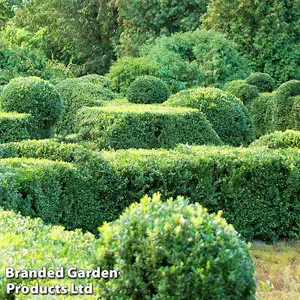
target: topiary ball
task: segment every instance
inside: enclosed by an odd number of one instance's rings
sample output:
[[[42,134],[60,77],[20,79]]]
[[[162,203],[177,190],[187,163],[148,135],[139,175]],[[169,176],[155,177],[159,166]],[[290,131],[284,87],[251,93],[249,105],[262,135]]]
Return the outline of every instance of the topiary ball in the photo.
[[[10,82],[3,90],[1,94],[1,99],[0,101],[2,110],[7,112],[30,113],[34,118],[34,127],[32,136],[36,138],[46,138],[50,137],[54,126],[61,116],[63,109],[63,103],[61,97],[52,84],[37,77],[19,77],[10,81]]]
[[[276,85],[275,79],[273,79],[269,74],[257,72],[255,73],[250,74],[250,75],[246,80],[246,81],[248,84],[256,86],[258,88],[259,92],[272,92],[275,88],[275,83]]]
[[[99,289],[101,298],[106,299],[255,299],[254,265],[246,243],[240,240],[236,231],[219,215],[208,214],[206,209],[197,203],[191,205],[181,197],[174,201],[170,199],[166,202],[161,201],[159,195],[155,195],[152,200],[146,196],[142,199],[140,204],[135,203],[125,210],[119,219],[110,224],[104,224],[100,229],[100,238],[95,243],[95,258],[96,264],[107,270],[115,269],[119,271],[120,279],[106,280],[100,278]]]
[[[255,98],[259,96],[259,91],[257,87],[253,85],[248,84],[245,80],[235,80],[226,84],[225,89],[225,90],[241,100],[245,105],[248,105]]]
[[[161,103],[167,100],[170,96],[170,92],[167,86],[161,79],[151,76],[143,76],[138,78],[132,83],[130,85],[127,91],[127,97],[129,101],[135,103],[148,104],[157,103]]]
[[[197,89],[192,89],[181,91],[176,94],[171,96],[165,105],[197,108],[204,113],[213,126],[214,129],[224,143],[235,146],[248,145],[253,140],[254,136],[252,125],[248,112],[246,108],[241,101],[232,95],[216,88],[195,88]]]

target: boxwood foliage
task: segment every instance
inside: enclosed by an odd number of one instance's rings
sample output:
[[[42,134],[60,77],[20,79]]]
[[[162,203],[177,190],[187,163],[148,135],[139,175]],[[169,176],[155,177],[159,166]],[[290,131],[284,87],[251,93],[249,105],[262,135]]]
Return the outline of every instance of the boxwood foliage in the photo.
[[[91,78],[84,78],[80,78],[72,79],[67,79],[63,81],[56,86],[57,91],[60,93],[64,102],[64,110],[61,118],[57,125],[56,130],[58,134],[65,135],[75,132],[75,120],[76,114],[79,109],[84,106],[104,106],[104,100],[110,100],[115,98],[115,94],[109,90],[109,89],[98,83],[97,84],[90,82]]]
[[[256,86],[261,93],[266,92],[272,92],[275,88],[276,82],[269,74],[258,72],[248,75],[250,76],[246,78],[246,81],[248,84]]]
[[[0,143],[13,142],[21,141],[23,140],[30,139],[30,135],[32,128],[33,123],[33,119],[31,115],[27,114],[11,113],[6,113],[0,112]]]
[[[170,106],[176,106],[196,108],[203,112],[212,125],[214,129],[220,137],[224,143],[235,146],[247,145],[252,141],[254,136],[251,122],[247,110],[240,100],[228,93],[216,88],[197,88],[178,92],[177,94],[171,96],[165,105]]]
[[[129,206],[130,201],[137,201],[145,194],[152,195],[158,191],[166,198],[182,195],[194,202],[199,202],[211,212],[222,210],[227,221],[235,227],[244,237],[274,240],[284,237],[295,238],[299,237],[300,207],[299,201],[300,189],[300,174],[299,167],[300,161],[299,150],[275,150],[259,148],[240,148],[196,146],[198,147],[182,146],[174,150],[121,150],[113,152],[103,152],[104,156],[113,167],[115,171],[121,178],[123,183],[121,189],[123,193],[124,207]]]
[[[101,75],[95,74],[90,74],[80,77],[78,77],[77,80],[81,82],[90,83],[100,86],[102,86],[109,89],[111,84],[111,80]]]
[[[73,231],[68,231],[59,226],[50,226],[46,225],[39,219],[26,218],[12,212],[0,210],[0,255],[1,259],[0,270],[0,274],[5,274],[5,268],[8,267],[18,270],[24,270],[41,269],[45,266],[48,269],[56,270],[56,269],[64,266],[65,270],[71,267],[76,267],[79,269],[93,269],[93,267],[88,249],[95,239],[90,233],[82,234],[79,230]],[[50,286],[54,284],[52,279],[25,279],[19,278],[7,279],[2,275],[0,278],[0,299],[13,299],[16,297],[19,299],[27,299],[35,296],[31,294],[27,295],[17,294],[19,295],[7,295],[6,290],[6,284],[11,283],[18,285],[32,287],[37,283],[42,286]],[[93,279],[72,279],[66,278],[58,280],[60,285],[66,285],[69,287],[71,282],[86,285],[91,282],[94,284],[95,294],[98,294],[96,283]],[[77,299],[76,295],[57,295],[54,299]],[[87,296],[86,294],[85,299],[94,299],[94,296]]]
[[[61,97],[52,84],[37,77],[19,77],[10,81],[10,82],[3,90],[1,94],[0,101],[1,109],[6,112],[30,113],[34,118],[34,125],[32,133],[36,138],[46,138],[51,136],[54,127],[61,115],[63,110],[63,103]]]
[[[259,91],[257,87],[253,85],[248,84],[245,80],[235,80],[230,82],[225,85],[225,90],[233,95],[238,98],[246,105],[250,104],[253,99],[259,96]]]
[[[276,92],[274,100],[273,119],[272,118],[273,124],[273,129],[283,131],[287,129],[291,129],[300,130],[300,80],[291,80],[281,85]]]
[[[99,280],[100,297],[104,299],[255,299],[254,265],[246,243],[242,242],[233,227],[227,224],[220,214],[211,216],[200,204],[191,204],[183,198],[179,198],[174,201],[170,198],[166,203],[160,200],[159,195],[155,195],[152,199],[144,197],[139,204],[135,203],[125,210],[118,220],[110,224],[104,224],[100,229],[101,234],[99,240],[95,241],[95,252],[98,265],[106,269],[118,269],[122,277],[122,280]]]
[[[141,76],[131,83],[127,91],[126,95],[129,101],[129,102],[146,104],[161,103],[167,100],[170,95],[170,91],[166,84],[160,79],[153,76]]]
[[[220,145],[221,141],[209,122],[201,112],[191,109],[166,107],[149,105],[136,105],[95,108],[83,108],[78,114],[79,136],[84,140],[94,141],[98,143],[99,148],[112,148],[116,149],[135,148],[173,148],[177,143],[202,144],[211,144]]]
[[[258,97],[254,98],[252,102],[247,105],[248,110],[252,121],[256,137],[259,137],[268,133],[272,131],[273,127],[272,118],[274,106],[274,100],[275,92],[271,93],[261,93]]]
[[[35,141],[33,140],[16,143],[0,144],[0,158],[7,158],[11,157],[24,158],[47,159],[54,161],[68,162],[66,164],[35,160],[27,161],[6,162],[6,168],[13,171],[7,171],[1,168],[1,176],[6,179],[9,175],[16,184],[7,186],[7,191],[12,190],[14,194],[1,198],[1,206],[21,211],[24,215],[37,216],[50,223],[63,225],[68,229],[80,228],[91,231],[97,232],[97,228],[105,221],[109,221],[115,219],[123,209],[118,201],[118,188],[119,184],[118,177],[114,176],[111,168],[99,153],[92,152],[74,144],[60,144],[54,141],[48,140]],[[2,179],[0,185],[6,183]],[[16,174],[11,177],[10,173]]]
[[[265,146],[269,148],[279,149],[282,148],[296,148],[300,149],[300,131],[288,130],[287,130],[283,132],[281,131],[276,131],[272,133],[263,136],[253,142],[250,146],[253,147],[258,147]]]

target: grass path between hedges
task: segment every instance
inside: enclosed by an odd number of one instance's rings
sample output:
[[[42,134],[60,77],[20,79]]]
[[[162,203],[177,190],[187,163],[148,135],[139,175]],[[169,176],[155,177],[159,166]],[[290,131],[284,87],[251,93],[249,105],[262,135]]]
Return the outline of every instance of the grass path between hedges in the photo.
[[[254,243],[251,250],[252,256],[254,259],[256,266],[255,278],[259,281],[257,288],[257,300],[300,300],[300,239],[299,241],[287,242],[283,242],[272,245]]]

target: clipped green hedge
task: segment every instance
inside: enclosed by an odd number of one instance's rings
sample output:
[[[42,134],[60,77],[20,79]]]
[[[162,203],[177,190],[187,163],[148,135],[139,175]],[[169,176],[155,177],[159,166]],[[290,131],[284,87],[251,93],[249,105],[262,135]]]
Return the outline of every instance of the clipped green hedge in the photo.
[[[293,150],[283,150],[279,151],[268,149],[253,148],[207,147],[193,147],[183,146],[175,150],[121,150],[114,152],[103,152],[103,155],[113,167],[116,174],[122,179],[123,207],[129,206],[132,201],[137,201],[145,194],[152,195],[158,191],[166,198],[182,195],[192,202],[199,202],[211,212],[222,210],[227,222],[233,224],[237,231],[245,237],[272,240],[285,237],[294,238],[299,237],[300,207],[299,197],[300,193],[300,160],[299,151]]]
[[[62,225],[69,229],[80,228],[94,232],[97,232],[97,227],[101,225],[104,221],[109,221],[115,219],[123,209],[118,202],[118,178],[114,175],[110,166],[102,157],[99,153],[89,151],[80,146],[73,144],[60,144],[54,141],[48,140],[37,141],[32,140],[16,143],[0,144],[0,158],[16,157],[21,158],[49,159],[56,162],[51,162],[35,160],[28,162],[17,161],[14,165],[16,172],[16,188],[17,198],[20,202],[17,207],[11,207],[17,210],[21,209],[23,215],[37,216],[41,217],[44,221]],[[40,213],[35,206],[38,201],[44,209],[45,213]],[[5,204],[7,208],[15,201],[12,195]],[[26,205],[22,204],[22,194],[27,200]],[[55,161],[67,162],[72,165],[65,165]],[[9,172],[2,176],[9,176]],[[10,161],[5,164],[9,165]]]
[[[226,84],[225,87],[226,91],[230,93],[241,100],[245,105],[248,105],[255,98],[259,96],[259,91],[257,87],[253,85],[248,84],[245,80],[235,80]]]
[[[55,125],[61,116],[63,109],[63,103],[61,97],[52,84],[37,77],[18,77],[11,80],[10,82],[3,90],[0,97],[0,106],[3,111],[8,112],[28,113],[32,115],[34,123],[32,130],[32,135],[37,138],[47,138],[51,136]]]
[[[181,91],[176,94],[171,96],[165,105],[170,106],[175,106],[196,108],[203,112],[212,125],[215,130],[224,143],[235,146],[248,145],[254,138],[252,125],[247,110],[241,101],[230,94],[216,88],[211,88],[198,88]]]
[[[69,183],[63,187],[69,191],[64,199],[64,203],[75,203],[72,207],[67,205],[64,209],[68,210],[68,223],[61,223],[70,229],[78,227],[95,232],[97,227],[105,221],[115,220],[126,207],[142,198],[146,193],[150,196],[159,191],[165,199],[181,195],[192,202],[199,202],[211,212],[222,210],[225,218],[246,238],[257,238],[267,240],[275,240],[281,238],[299,238],[300,208],[300,173],[299,169],[300,161],[299,150],[294,149],[242,148],[198,146],[180,146],[173,150],[147,150],[143,149],[133,150],[106,151],[101,154],[89,151],[77,145],[61,144],[51,141],[25,141],[18,143],[0,144],[0,158],[14,157],[43,158],[71,162],[75,167],[65,168],[70,176],[64,179]],[[39,185],[32,181],[36,176],[31,176],[29,171],[28,182],[23,184],[34,190]],[[51,178],[45,174],[40,176],[50,182]],[[56,187],[52,184],[52,193],[56,193]],[[27,190],[23,190],[23,194],[26,199]]]
[[[155,195],[152,200],[147,197],[142,199],[140,204],[134,203],[122,214],[120,218],[111,224],[105,224],[100,230],[101,234],[99,240],[95,241],[97,265],[107,269],[118,269],[123,276],[118,280],[108,280],[100,279],[99,288],[101,299],[255,299],[254,263],[250,255],[248,246],[240,240],[238,235],[232,226],[228,225],[220,215],[210,215],[200,204],[189,204],[187,200],[179,198],[174,201],[170,199],[165,203],[160,200],[159,195]]]
[[[8,113],[0,112],[0,143],[12,142],[16,142],[28,139],[30,139],[30,133],[32,129],[33,121],[31,115],[27,114],[12,113]]]
[[[77,80],[81,82],[90,83],[100,86],[102,86],[105,88],[110,88],[111,82],[112,81],[102,75],[94,74],[90,74],[80,77],[78,77]]]
[[[131,83],[127,91],[126,95],[129,101],[129,102],[147,104],[161,103],[167,100],[170,95],[170,91],[165,83],[160,79],[153,76],[141,76]]]
[[[275,92],[271,93],[262,93],[257,97],[248,105],[247,106],[251,119],[255,133],[256,137],[259,137],[268,133],[272,131],[273,127],[272,118],[274,106],[274,100]]]
[[[6,267],[13,268],[16,270],[30,270],[34,269],[41,270],[44,266],[48,269],[55,270],[62,267],[66,270],[71,267],[75,267],[79,269],[93,269],[93,264],[90,258],[90,253],[88,249],[94,241],[94,237],[90,233],[82,234],[79,230],[73,231],[66,231],[63,227],[55,226],[47,226],[39,219],[34,219],[26,218],[12,212],[0,210],[0,299],[27,299],[30,297],[38,297],[31,294],[27,295],[19,294],[7,295],[6,290],[6,286],[9,282],[17,285],[33,287],[37,283],[42,286],[51,286],[57,284],[65,285],[70,289],[71,282],[78,284],[82,284],[85,286],[89,283],[93,283],[94,287],[94,293],[98,294],[96,282],[92,279],[69,279],[68,277],[63,279],[55,279],[55,284],[53,279],[26,279],[18,278],[8,279],[4,277]],[[68,295],[56,295],[54,299],[83,299],[70,294]],[[85,299],[94,299],[94,296],[87,296],[86,294]],[[50,294],[39,297],[51,297]]]
[[[258,147],[265,146],[269,148],[277,149],[284,148],[299,148],[300,150],[300,131],[288,130],[284,132],[280,131],[277,131],[263,136],[253,142],[250,146],[253,147]]]
[[[272,92],[275,88],[276,82],[269,74],[258,72],[248,75],[250,76],[246,78],[246,82],[250,85],[252,85],[256,86],[261,93],[268,92]]]
[[[202,144],[211,144],[220,145],[221,141],[212,127],[203,114],[196,110],[149,105],[130,105],[126,106],[114,106],[99,108],[83,108],[78,114],[78,120],[79,136],[84,140],[94,141],[98,143],[99,148],[112,148],[116,149],[133,148],[173,148],[177,143]]]
[[[276,92],[274,99],[273,120],[272,118],[273,124],[273,129],[283,131],[289,129],[300,130],[300,80],[291,80],[281,85]]]
[[[76,124],[75,119],[77,111],[84,106],[104,106],[104,100],[110,100],[114,98],[114,94],[106,88],[101,85],[95,84],[90,82],[86,79],[77,78],[75,79],[67,79],[56,85],[56,89],[61,95],[64,102],[64,110],[61,118],[56,127],[56,132],[62,135],[67,135],[73,133],[75,129]]]

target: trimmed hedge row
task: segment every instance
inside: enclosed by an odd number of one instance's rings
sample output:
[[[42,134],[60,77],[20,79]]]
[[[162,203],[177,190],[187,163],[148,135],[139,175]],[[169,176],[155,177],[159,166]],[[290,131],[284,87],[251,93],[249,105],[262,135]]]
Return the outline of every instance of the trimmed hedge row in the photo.
[[[105,148],[123,149],[130,148],[171,148],[180,143],[185,143],[201,145],[202,144],[209,144],[220,145],[222,142],[210,124],[202,113],[197,110],[148,105],[130,105],[126,106],[115,106],[92,108],[84,108],[78,112],[78,119],[79,135],[83,140],[96,141],[100,149]]]
[[[199,202],[213,213],[223,209],[225,218],[246,238],[257,238],[269,240],[275,240],[279,238],[299,238],[300,208],[300,173],[299,169],[300,161],[299,150],[292,149],[276,150],[261,148],[248,149],[224,147],[198,147],[182,146],[174,150],[125,150],[102,152],[103,157],[98,153],[90,152],[79,146],[71,145],[59,145],[54,142],[43,142],[25,141],[20,143],[13,143],[0,145],[0,156],[4,158],[16,156],[47,158],[60,160],[73,161],[77,166],[78,172],[82,175],[78,183],[72,178],[70,183],[74,190],[70,196],[76,205],[68,208],[73,226],[81,227],[87,230],[93,230],[105,220],[110,221],[116,219],[123,210],[133,202],[137,201],[145,194],[153,195],[157,190],[166,198],[182,195],[192,202]]]
[[[258,147],[265,146],[269,148],[277,149],[284,148],[299,148],[300,150],[300,131],[288,130],[284,132],[280,131],[277,131],[261,137],[250,145],[252,147]]]
[[[20,278],[6,279],[4,276],[5,272],[5,268],[9,267],[18,270],[24,270],[41,269],[45,266],[48,269],[56,270],[56,269],[64,266],[65,270],[71,267],[76,267],[79,269],[93,269],[93,264],[90,258],[91,255],[88,249],[94,241],[94,237],[88,233],[83,235],[79,230],[75,231],[66,231],[62,227],[45,225],[40,219],[32,219],[23,217],[12,212],[4,211],[0,210],[0,283],[0,299],[27,299],[32,295],[22,295],[21,293],[17,295],[7,295],[6,290],[7,283],[12,283],[23,286],[24,285],[31,287],[37,283],[42,286],[49,286],[53,285],[53,279],[24,279]],[[60,285],[65,285],[69,287],[72,282],[86,286],[89,283],[94,279],[73,279],[65,278],[59,280]],[[77,297],[74,295],[56,295],[54,299],[82,299],[82,297]],[[95,289],[95,294],[98,294],[96,282],[93,282]],[[85,299],[94,299],[94,296],[85,296]],[[44,295],[39,297],[52,297]]]
[[[33,122],[31,115],[27,114],[10,113],[6,113],[0,112],[0,143],[12,142],[16,142],[28,139],[30,139],[30,133],[32,128]]]

